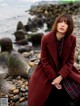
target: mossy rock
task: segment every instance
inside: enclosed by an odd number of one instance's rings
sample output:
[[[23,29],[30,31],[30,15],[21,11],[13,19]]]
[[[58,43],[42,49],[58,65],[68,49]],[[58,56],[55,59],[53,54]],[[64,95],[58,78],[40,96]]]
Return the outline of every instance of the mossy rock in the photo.
[[[41,44],[41,40],[43,35],[43,33],[39,33],[35,32],[30,34],[29,34],[27,39],[29,40],[27,41],[31,41],[33,45],[40,45]]]
[[[8,64],[9,64],[9,75],[13,77],[20,76],[28,78],[27,77],[27,72],[30,67],[29,67],[28,63],[24,57],[19,53],[18,52],[15,52],[11,53]]]

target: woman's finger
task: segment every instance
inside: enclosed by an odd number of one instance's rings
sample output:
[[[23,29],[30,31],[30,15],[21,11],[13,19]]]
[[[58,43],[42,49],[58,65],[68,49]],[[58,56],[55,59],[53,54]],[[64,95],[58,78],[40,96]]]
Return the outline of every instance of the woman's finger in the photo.
[[[54,86],[58,89],[62,89],[62,88],[61,84],[57,84]]]

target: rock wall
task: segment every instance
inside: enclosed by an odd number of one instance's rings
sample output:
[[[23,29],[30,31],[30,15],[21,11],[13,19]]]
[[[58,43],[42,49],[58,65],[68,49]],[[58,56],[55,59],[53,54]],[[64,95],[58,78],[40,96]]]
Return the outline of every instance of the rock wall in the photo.
[[[75,3],[70,2],[69,3],[55,4],[56,5],[52,4],[40,5],[38,5],[34,7],[29,10],[30,12],[30,14],[36,14],[34,15],[39,14],[41,14],[45,16],[46,17],[50,17],[48,18],[55,16],[60,15],[58,14],[64,13],[75,14],[75,15],[79,13],[80,11],[80,3],[78,2],[73,2]]]

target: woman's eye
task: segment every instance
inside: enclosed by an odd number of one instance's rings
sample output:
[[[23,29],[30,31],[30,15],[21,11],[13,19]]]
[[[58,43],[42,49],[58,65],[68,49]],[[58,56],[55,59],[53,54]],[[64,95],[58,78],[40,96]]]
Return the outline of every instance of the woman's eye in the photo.
[[[65,24],[69,24],[68,23],[67,21],[60,20],[59,23],[65,22]]]
[[[63,22],[63,20],[58,21],[61,22]]]
[[[60,23],[64,22],[60,20],[59,23]]]
[[[66,24],[69,24],[67,23],[69,22],[65,21]]]

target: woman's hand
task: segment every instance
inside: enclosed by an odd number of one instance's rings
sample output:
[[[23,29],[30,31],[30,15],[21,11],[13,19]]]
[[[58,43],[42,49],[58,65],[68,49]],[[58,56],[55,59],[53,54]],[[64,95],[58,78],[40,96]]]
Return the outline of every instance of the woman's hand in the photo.
[[[53,80],[51,84],[53,85],[58,89],[62,89],[62,87],[60,83],[62,80],[63,78],[60,74],[58,77]]]

